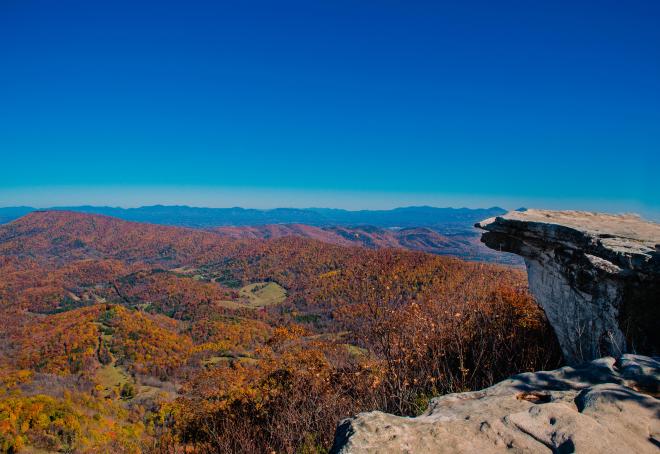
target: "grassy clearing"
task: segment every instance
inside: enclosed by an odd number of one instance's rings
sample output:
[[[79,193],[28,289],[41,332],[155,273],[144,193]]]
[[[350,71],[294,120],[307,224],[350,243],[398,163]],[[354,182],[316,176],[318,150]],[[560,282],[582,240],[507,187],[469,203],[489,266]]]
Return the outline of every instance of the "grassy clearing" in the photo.
[[[129,375],[123,368],[112,364],[108,364],[99,368],[96,372],[96,380],[99,385],[103,387],[103,392],[105,397],[115,397],[119,395],[123,386],[132,380]]]
[[[262,307],[280,304],[286,299],[286,290],[278,284],[273,282],[263,282],[261,283],[255,283],[247,285],[239,290],[239,295],[248,298],[252,307]]]
[[[195,268],[183,266],[183,267],[174,268],[169,270],[171,272],[179,275],[183,275],[183,276],[196,274],[198,270]]]
[[[138,391],[133,401],[140,403],[148,402],[165,401],[172,401],[176,399],[177,395],[176,393],[170,390],[159,387],[147,385],[141,385],[137,387]]]
[[[239,295],[241,299],[238,301],[221,301],[220,304],[225,307],[232,309],[251,308],[255,309],[263,307],[281,304],[287,298],[286,290],[278,284],[273,282],[260,282],[247,285],[239,289]]]

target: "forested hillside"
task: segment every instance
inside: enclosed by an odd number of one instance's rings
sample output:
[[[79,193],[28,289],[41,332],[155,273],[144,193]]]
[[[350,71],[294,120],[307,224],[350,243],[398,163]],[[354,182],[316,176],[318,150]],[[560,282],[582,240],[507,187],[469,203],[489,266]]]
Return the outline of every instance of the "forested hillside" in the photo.
[[[474,227],[474,223],[485,218],[503,214],[504,210],[496,207],[485,209],[414,207],[399,208],[391,210],[367,210],[353,211],[337,209],[287,209],[283,208],[264,210],[236,208],[200,208],[184,206],[165,206],[157,205],[129,209],[108,207],[81,206],[50,209],[45,211],[71,211],[77,213],[108,215],[125,220],[151,223],[155,224],[203,229],[233,238],[265,239],[297,236],[347,246],[359,246],[369,248],[397,248],[453,256],[469,260],[516,265],[522,265],[522,260],[517,256],[492,250],[484,246],[479,239],[480,235]],[[7,223],[31,212],[41,211],[30,207],[0,208],[0,224]]]
[[[543,315],[527,292],[524,273],[518,269],[404,250],[355,247],[354,242],[333,244],[307,237],[262,238],[123,221],[105,216],[57,211],[31,213],[0,228],[0,451],[34,450],[89,452],[322,452],[329,447],[338,420],[361,411],[379,409],[403,415],[418,415],[433,395],[484,387],[515,372],[555,367],[560,361],[556,341]]]
[[[397,229],[368,226],[330,226],[318,227],[301,224],[269,224],[256,226],[233,226],[217,227],[210,230],[224,236],[241,239],[267,239],[294,236],[313,239],[324,242],[346,246],[358,246],[372,249],[387,248],[396,248],[458,257],[462,259],[516,265],[522,265],[520,258],[512,254],[502,253],[488,248],[481,243],[479,235],[471,230],[467,230],[461,234],[444,235],[428,227],[410,227]]]

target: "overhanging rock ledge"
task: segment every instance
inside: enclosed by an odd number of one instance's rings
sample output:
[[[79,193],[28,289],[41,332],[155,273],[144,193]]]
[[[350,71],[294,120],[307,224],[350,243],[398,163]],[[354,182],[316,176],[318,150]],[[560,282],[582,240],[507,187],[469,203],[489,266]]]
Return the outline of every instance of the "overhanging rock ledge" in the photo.
[[[646,221],[635,215],[615,215],[575,211],[555,211],[530,209],[526,211],[515,211],[480,222],[475,226],[486,231],[481,240],[492,249],[514,253],[523,257],[526,264],[530,289],[547,316],[556,333],[566,361],[573,364],[607,355],[617,355],[632,351],[648,354],[658,354],[660,347],[660,224]]]

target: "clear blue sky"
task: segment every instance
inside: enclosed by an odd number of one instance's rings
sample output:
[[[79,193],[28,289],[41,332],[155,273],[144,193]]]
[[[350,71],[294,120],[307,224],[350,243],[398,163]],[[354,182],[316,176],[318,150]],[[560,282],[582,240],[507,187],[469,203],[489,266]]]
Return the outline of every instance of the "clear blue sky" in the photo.
[[[476,206],[517,204],[657,212],[660,208],[658,175],[660,145],[660,1],[371,1],[274,1],[0,0],[0,205],[88,203],[126,205],[169,201],[201,205],[332,205],[364,208],[411,202]],[[280,204],[274,194],[283,194]]]

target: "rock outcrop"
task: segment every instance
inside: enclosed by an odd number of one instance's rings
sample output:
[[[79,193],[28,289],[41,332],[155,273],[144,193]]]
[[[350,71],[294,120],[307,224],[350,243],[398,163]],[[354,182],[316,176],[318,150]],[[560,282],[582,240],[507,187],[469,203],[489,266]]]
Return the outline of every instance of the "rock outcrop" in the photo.
[[[657,453],[660,447],[660,402],[657,397],[660,385],[660,361],[644,356],[624,355],[617,360],[607,357],[584,364],[578,368],[566,367],[553,371],[521,374],[481,391],[447,395],[433,399],[426,413],[416,418],[399,417],[380,412],[364,413],[342,422],[338,429],[332,452],[339,454],[380,453],[478,453],[482,452],[555,453]]]
[[[563,453],[577,452],[584,453],[658,453],[660,448],[660,358],[620,353],[637,350],[656,355],[660,349],[660,226],[630,215],[619,216],[569,211],[528,210],[524,212],[513,212],[481,222],[476,226],[485,230],[481,240],[492,249],[520,254],[527,264],[530,288],[556,332],[567,363],[577,365],[552,371],[520,374],[481,391],[447,395],[433,399],[427,411],[417,418],[400,417],[380,412],[363,413],[342,422],[338,428],[332,451],[339,454],[378,453],[472,453],[476,452]]]
[[[660,347],[660,225],[645,221],[635,215],[615,215],[570,211],[529,210],[521,212],[516,211],[478,223],[477,227],[486,230],[481,239],[486,245],[496,250],[511,252],[523,256],[527,267],[529,287],[554,329],[568,365],[608,355],[617,356],[625,352],[658,354]]]

